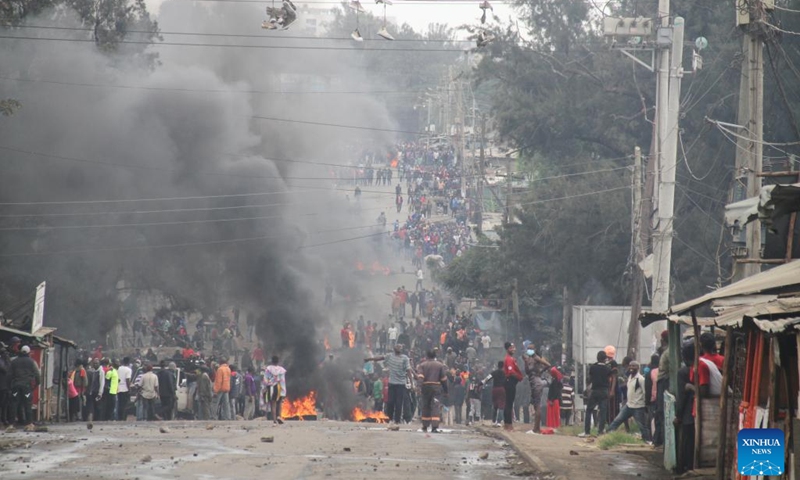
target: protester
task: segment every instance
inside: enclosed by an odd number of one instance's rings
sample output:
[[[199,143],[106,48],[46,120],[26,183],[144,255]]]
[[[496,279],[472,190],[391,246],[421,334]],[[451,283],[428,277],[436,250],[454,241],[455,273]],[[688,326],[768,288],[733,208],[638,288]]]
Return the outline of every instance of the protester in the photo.
[[[633,417],[638,425],[643,440],[651,444],[650,429],[646,421],[645,395],[646,397],[645,380],[639,371],[639,364],[635,361],[631,361],[627,367],[627,401],[625,405],[617,416],[608,427],[607,431],[611,432],[615,430],[626,420]]]
[[[244,383],[243,387],[245,398],[245,406],[243,414],[243,418],[246,420],[251,420],[254,418],[255,410],[255,401],[257,397],[257,391],[254,374],[254,370],[253,366],[248,366],[244,378]]]
[[[694,342],[687,342],[681,350],[684,365],[678,370],[677,375],[678,388],[681,392],[675,411],[675,416],[673,423],[680,432],[677,453],[677,461],[676,472],[681,474],[694,469],[695,429],[695,414],[694,410],[696,393],[694,384],[692,380],[692,375],[695,353]]]
[[[427,360],[418,365],[417,369],[418,373],[418,378],[422,383],[421,391],[422,395],[421,413],[422,427],[423,432],[427,432],[429,425],[431,428],[431,433],[439,433],[438,427],[441,420],[441,414],[440,409],[441,401],[440,397],[442,393],[447,394],[448,390],[446,371],[446,366],[442,363],[436,360],[436,351],[432,349],[427,351]]]
[[[574,378],[570,377],[567,382],[562,382],[562,391],[560,405],[561,419],[562,425],[572,425],[572,420],[574,405],[574,385],[573,387]]]
[[[560,428],[561,424],[561,419],[560,404],[562,396],[563,386],[563,376],[559,370],[555,367],[552,367],[549,371],[552,379],[548,389],[547,400],[547,407],[546,426],[550,428]]]
[[[159,397],[159,381],[157,376],[153,371],[153,364],[147,363],[144,368],[144,374],[141,379],[141,398],[143,407],[143,419],[150,421],[156,421],[155,402]]]
[[[197,389],[198,407],[197,416],[199,420],[211,420],[211,410],[213,395],[213,387],[211,379],[205,369],[198,365],[195,371],[197,376]]]
[[[544,372],[552,366],[549,363],[536,353],[532,343],[525,340],[522,345],[526,348],[524,357],[525,369],[531,388],[531,400],[530,404],[532,409],[532,431],[535,433],[540,433],[541,425],[541,409],[543,401],[543,395],[545,386],[545,382],[543,378]]]
[[[127,410],[130,400],[130,388],[132,377],[132,370],[130,366],[130,357],[124,357],[121,364],[117,370],[119,385],[118,383],[117,398],[117,420],[123,421],[127,421]]]
[[[157,374],[159,386],[159,395],[161,407],[160,416],[163,420],[174,420],[174,409],[177,389],[176,382],[176,377],[173,369],[168,368],[166,360],[161,360]],[[171,367],[176,364],[170,363]]]
[[[406,396],[406,380],[415,375],[411,367],[409,357],[403,353],[403,345],[398,343],[393,346],[394,354],[386,356],[379,356],[365,359],[364,361],[383,361],[385,366],[389,373],[388,388],[388,395],[386,398],[386,413],[389,418],[395,425],[399,425],[402,417],[404,403]]]
[[[506,430],[513,430],[512,422],[513,418],[513,408],[516,397],[517,382],[523,381],[524,377],[518,365],[514,356],[516,349],[515,345],[509,341],[504,344],[506,355],[502,366],[505,378],[504,391],[503,425]]]
[[[609,391],[611,384],[611,370],[607,364],[607,354],[602,350],[597,353],[597,362],[591,365],[589,369],[589,385],[587,385],[588,398],[586,404],[584,423],[584,431],[578,437],[585,437],[589,435],[590,431],[593,413],[596,407],[599,411],[597,417],[597,422],[598,434],[602,434],[605,427],[608,413],[608,407]]]
[[[34,429],[33,422],[32,404],[33,396],[33,389],[37,387],[41,381],[40,371],[37,365],[30,357],[30,347],[26,345],[20,348],[18,357],[10,362],[10,387],[13,406],[13,412],[17,413],[19,423],[25,426],[26,431]]]
[[[214,398],[212,406],[212,417],[221,420],[231,420],[230,411],[230,382],[231,372],[226,358],[222,358],[214,376]]]
[[[274,424],[283,424],[283,420],[280,417],[280,405],[282,400],[286,395],[286,369],[279,365],[279,357],[274,355],[271,359],[271,364],[265,368],[263,383],[266,390],[266,395],[273,421]]]

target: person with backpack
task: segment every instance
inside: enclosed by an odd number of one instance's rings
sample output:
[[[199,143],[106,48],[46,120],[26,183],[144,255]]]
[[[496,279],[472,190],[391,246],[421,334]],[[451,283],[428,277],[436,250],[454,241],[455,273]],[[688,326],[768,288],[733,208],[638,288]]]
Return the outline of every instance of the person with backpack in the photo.
[[[616,417],[608,427],[606,432],[611,432],[617,429],[624,422],[633,416],[638,426],[644,441],[648,443],[651,442],[649,425],[647,426],[645,400],[646,395],[645,380],[639,370],[639,363],[635,361],[631,361],[628,365],[627,370],[627,402]]]

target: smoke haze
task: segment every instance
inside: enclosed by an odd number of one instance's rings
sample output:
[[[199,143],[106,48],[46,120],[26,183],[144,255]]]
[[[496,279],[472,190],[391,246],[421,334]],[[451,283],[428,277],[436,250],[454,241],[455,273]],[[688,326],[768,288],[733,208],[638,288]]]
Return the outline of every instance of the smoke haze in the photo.
[[[380,212],[366,212],[359,217],[349,213],[344,190],[330,190],[330,168],[290,160],[348,163],[363,146],[384,150],[395,139],[392,134],[269,121],[253,116],[394,129],[381,100],[367,95],[324,95],[255,93],[310,89],[363,90],[381,88],[352,73],[369,52],[162,46],[147,47],[146,53],[158,52],[158,64],[151,67],[141,54],[100,54],[93,43],[3,40],[4,52],[0,73],[0,97],[18,99],[23,107],[11,117],[0,119],[0,227],[37,229],[3,231],[0,241],[4,290],[17,296],[0,299],[4,305],[32,292],[42,279],[48,282],[47,324],[78,340],[98,339],[114,321],[114,284],[121,279],[143,287],[160,289],[188,301],[196,309],[212,312],[220,306],[236,304],[260,318],[256,333],[266,342],[267,353],[281,353],[295,372],[312,372],[322,357],[317,330],[329,320],[320,307],[326,280],[335,279],[338,291],[358,291],[359,287],[336,271],[351,270],[355,258],[374,258],[373,241],[348,241],[312,249],[297,247],[350,239],[376,232],[367,227]],[[173,1],[162,4],[158,20],[163,32],[261,32],[263,4],[218,5]],[[170,41],[301,46],[301,40],[169,36]],[[62,11],[27,19],[30,25],[81,26]],[[254,195],[216,198],[97,203],[58,203],[105,199],[152,199],[239,194]],[[57,32],[58,37],[90,38],[90,32]],[[306,40],[302,45],[341,46],[342,42]],[[62,216],[17,217],[12,215],[55,213]],[[21,202],[57,202],[37,205],[7,205]],[[216,208],[172,213],[163,210]],[[159,223],[146,226],[119,226],[133,223]],[[113,228],[92,228],[99,224],[114,224]],[[95,87],[110,84],[136,88]]]

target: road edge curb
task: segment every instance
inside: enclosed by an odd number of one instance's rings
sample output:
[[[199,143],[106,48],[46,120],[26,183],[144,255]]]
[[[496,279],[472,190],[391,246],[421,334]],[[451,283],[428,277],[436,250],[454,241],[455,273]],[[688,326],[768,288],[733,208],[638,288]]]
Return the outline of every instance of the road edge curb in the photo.
[[[537,474],[552,474],[552,472],[538,456],[524,450],[509,436],[503,431],[492,430],[484,427],[476,427],[476,429],[485,435],[503,440],[528,464],[535,469]]]

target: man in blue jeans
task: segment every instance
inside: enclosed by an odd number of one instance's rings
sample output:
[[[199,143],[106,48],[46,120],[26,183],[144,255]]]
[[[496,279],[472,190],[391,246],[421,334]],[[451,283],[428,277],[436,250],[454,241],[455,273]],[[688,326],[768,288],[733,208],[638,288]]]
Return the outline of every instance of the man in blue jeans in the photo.
[[[632,417],[635,419],[642,435],[642,439],[647,443],[651,443],[650,432],[646,419],[645,394],[645,380],[639,371],[639,363],[633,360],[629,365],[627,371],[627,401],[625,405],[617,416],[608,427],[607,432],[611,432],[617,429],[623,422]]]
[[[413,378],[414,372],[410,365],[410,358],[403,353],[403,344],[394,344],[394,355],[373,357],[365,359],[365,362],[374,361],[384,361],[384,365],[389,373],[388,389],[386,403],[386,415],[398,426],[401,421],[406,394],[406,380]]]
[[[592,414],[595,408],[598,408],[598,434],[602,434],[605,426],[608,413],[608,407],[609,391],[611,384],[611,370],[607,364],[607,354],[602,350],[597,353],[597,362],[591,365],[589,369],[588,377],[590,384],[586,389],[592,389],[586,404],[584,431],[578,437],[585,437],[590,435]]]

